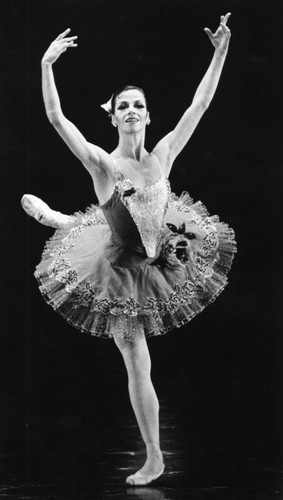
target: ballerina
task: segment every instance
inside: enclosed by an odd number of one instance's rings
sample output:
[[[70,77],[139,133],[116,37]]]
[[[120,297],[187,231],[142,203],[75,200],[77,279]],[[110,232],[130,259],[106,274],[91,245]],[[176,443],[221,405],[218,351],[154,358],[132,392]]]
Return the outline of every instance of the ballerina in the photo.
[[[142,468],[125,479],[127,483],[136,486],[149,484],[164,473],[164,464],[159,435],[159,404],[151,379],[151,362],[146,337],[163,334],[188,322],[214,300],[224,288],[236,248],[233,230],[215,216],[211,216],[200,202],[194,203],[187,192],[178,197],[171,193],[168,177],[175,159],[187,143],[210,103],[217,87],[229,46],[230,31],[227,25],[229,13],[220,18],[220,25],[214,34],[207,27],[205,30],[214,48],[212,60],[189,106],[174,129],[159,141],[150,153],[145,149],[145,134],[150,118],[145,94],[141,88],[129,85],[117,90],[103,107],[110,116],[112,125],[118,130],[118,146],[109,154],[98,146],[88,142],[76,127],[63,115],[53,73],[53,65],[62,53],[77,46],[77,36],[70,36],[70,29],[65,30],[51,44],[42,58],[42,90],[47,117],[61,137],[91,175],[99,205],[93,205],[86,210],[69,216],[53,210],[40,199],[32,195],[24,195],[22,201],[23,209],[41,223],[57,229],[46,245],[41,260],[35,271],[41,293],[47,302],[72,325],[83,332],[103,338],[113,339],[122,355],[127,370],[130,399],[146,450],[146,461]]]

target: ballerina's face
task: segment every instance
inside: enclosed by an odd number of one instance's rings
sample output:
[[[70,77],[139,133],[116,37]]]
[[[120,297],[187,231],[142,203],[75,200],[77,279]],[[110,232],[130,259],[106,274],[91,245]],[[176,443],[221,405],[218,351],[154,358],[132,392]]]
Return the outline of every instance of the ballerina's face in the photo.
[[[130,133],[135,133],[145,128],[145,127],[149,122],[149,113],[147,109],[145,97],[138,89],[133,89],[124,91],[116,97],[115,104],[115,113],[112,117],[112,123],[122,131]]]

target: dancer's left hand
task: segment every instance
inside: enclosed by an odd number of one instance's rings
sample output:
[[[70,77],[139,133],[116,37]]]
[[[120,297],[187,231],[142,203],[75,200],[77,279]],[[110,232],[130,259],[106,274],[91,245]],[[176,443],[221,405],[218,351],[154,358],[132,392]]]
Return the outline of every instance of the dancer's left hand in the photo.
[[[221,16],[220,21],[220,25],[214,34],[213,34],[209,28],[204,28],[204,30],[208,36],[215,49],[221,52],[226,52],[228,48],[229,42],[231,35],[230,29],[227,27],[227,23],[231,13],[227,13],[225,16]]]

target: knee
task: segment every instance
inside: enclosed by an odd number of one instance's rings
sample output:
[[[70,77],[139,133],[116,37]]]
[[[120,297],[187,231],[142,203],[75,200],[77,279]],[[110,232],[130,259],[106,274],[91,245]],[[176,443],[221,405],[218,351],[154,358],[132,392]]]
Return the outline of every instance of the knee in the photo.
[[[129,375],[136,376],[146,376],[150,375],[151,365],[150,358],[145,338],[133,341],[129,341],[120,339],[119,340],[115,339],[115,342],[121,353],[125,363]]]

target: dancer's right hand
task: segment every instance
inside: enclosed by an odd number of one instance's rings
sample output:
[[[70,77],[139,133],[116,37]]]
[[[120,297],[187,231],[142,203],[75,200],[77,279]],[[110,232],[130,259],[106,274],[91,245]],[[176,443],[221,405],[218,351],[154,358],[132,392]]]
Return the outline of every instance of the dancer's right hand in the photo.
[[[68,27],[63,33],[59,34],[57,38],[51,43],[44,55],[42,59],[42,63],[48,63],[53,64],[63,52],[64,52],[70,47],[77,47],[77,44],[73,42],[77,39],[77,36],[67,37],[71,30]]]

